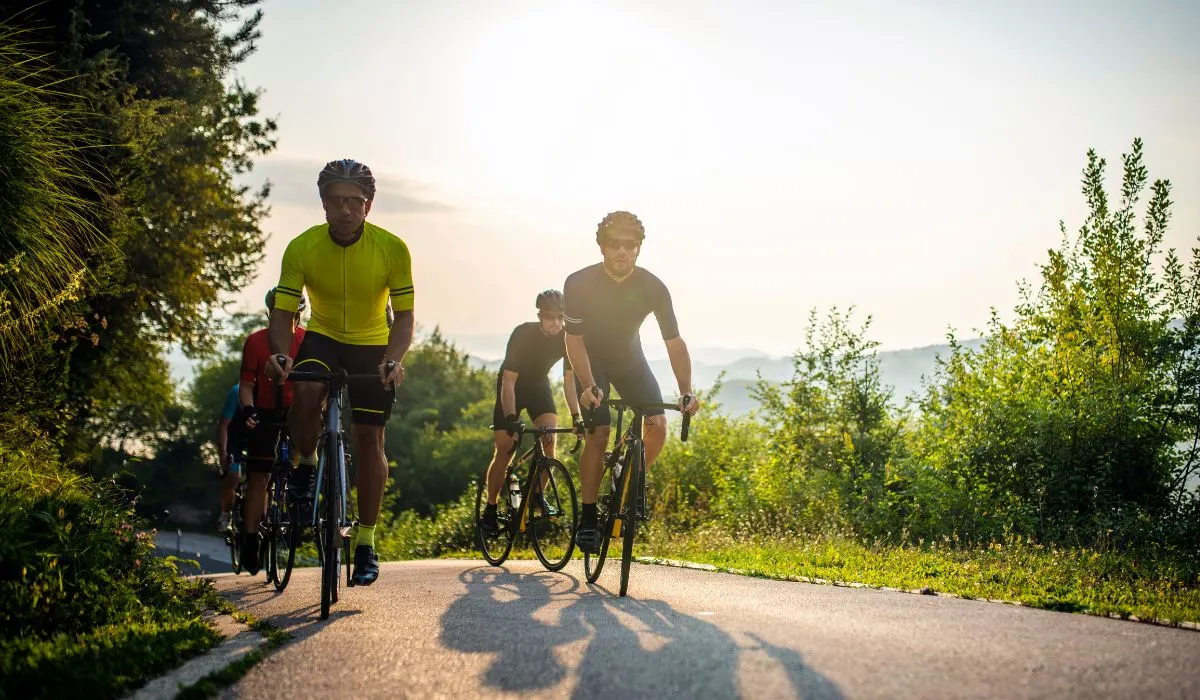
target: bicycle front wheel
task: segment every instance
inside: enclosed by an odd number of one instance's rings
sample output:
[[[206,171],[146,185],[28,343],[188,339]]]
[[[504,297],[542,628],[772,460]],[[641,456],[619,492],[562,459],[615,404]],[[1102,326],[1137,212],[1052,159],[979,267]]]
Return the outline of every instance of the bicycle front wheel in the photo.
[[[485,560],[492,566],[500,566],[507,558],[512,548],[516,533],[516,520],[517,510],[510,507],[509,496],[510,481],[514,478],[511,469],[506,474],[505,481],[501,489],[497,510],[497,518],[499,525],[499,531],[497,537],[488,537],[482,530],[481,523],[487,501],[487,481],[480,483],[477,492],[475,515],[477,543]]]
[[[322,512],[320,537],[322,542],[321,608],[319,617],[323,620],[328,618],[331,604],[337,603],[340,583],[340,563],[343,543],[341,537],[342,503],[336,455],[336,437],[326,440],[323,458],[325,460],[320,508]]]
[[[638,521],[638,503],[642,496],[640,475],[644,465],[642,461],[643,453],[639,443],[630,449],[626,479],[630,482],[625,489],[626,497],[622,506],[620,518],[621,522],[622,548],[619,596],[623,597],[627,594],[630,568],[632,563],[634,542]]]
[[[574,535],[578,517],[576,493],[570,474],[559,460],[547,457],[541,460],[530,488],[529,523],[535,555],[549,571],[559,571],[569,562],[575,547]]]
[[[603,471],[597,499],[598,522],[600,527],[600,538],[599,549],[597,553],[584,552],[584,565],[586,580],[590,583],[595,583],[603,569],[606,559],[611,536],[617,522],[616,513],[619,508],[619,494],[620,482],[618,478],[614,486],[613,473],[612,467],[605,465]]]
[[[279,508],[276,500],[277,480],[274,473],[267,485],[266,501],[267,509],[260,524],[260,533],[265,534],[260,550],[260,560],[268,582],[276,584],[278,576],[278,571],[276,551],[276,534],[279,526]]]
[[[236,575],[242,571],[240,555],[241,535],[243,528],[243,498],[239,487],[239,491],[235,493],[235,498],[231,515],[229,530],[226,535],[226,540],[230,550],[232,571]]]

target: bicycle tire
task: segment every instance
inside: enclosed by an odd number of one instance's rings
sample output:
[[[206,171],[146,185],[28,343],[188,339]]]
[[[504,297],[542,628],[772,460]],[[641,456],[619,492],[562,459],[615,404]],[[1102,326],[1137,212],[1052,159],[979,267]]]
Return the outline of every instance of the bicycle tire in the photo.
[[[231,565],[234,575],[240,574],[242,568],[240,556],[241,534],[243,527],[243,497],[241,493],[242,486],[239,484],[236,490],[227,539],[231,554]]]
[[[485,481],[480,483],[477,489],[475,512],[475,527],[477,544],[485,560],[491,566],[501,566],[511,551],[516,536],[516,509],[512,508],[509,499],[509,485],[512,478],[512,472],[510,468],[506,473],[505,480],[501,490],[497,510],[497,518],[500,525],[499,535],[489,545],[489,539],[484,534],[480,525],[486,502],[487,485]]]
[[[616,505],[613,500],[613,495],[619,492],[612,486],[612,468],[605,464],[602,474],[597,498],[598,520],[601,526],[600,532],[601,536],[599,551],[594,554],[584,551],[584,562],[585,576],[588,583],[595,583],[602,571],[605,563],[612,532],[616,524],[615,513]]]
[[[321,579],[320,620],[328,619],[331,605],[337,602],[340,579],[340,557],[342,549],[340,539],[340,499],[338,477],[333,473],[336,468],[336,437],[331,437],[325,440],[323,455],[324,460],[322,492],[322,508],[324,515],[320,535],[323,553]]]
[[[260,535],[265,533],[260,550],[260,561],[268,582],[274,584],[277,577],[276,546],[275,533],[279,516],[274,496],[276,483],[273,473],[267,485],[266,494],[267,509],[260,523]]]
[[[560,571],[570,560],[575,548],[574,534],[578,519],[578,503],[573,482],[564,464],[556,459],[545,457],[534,471],[533,481],[528,489],[531,499],[536,489],[555,513],[547,513],[535,502],[531,502],[528,508],[533,547],[536,555],[548,571]],[[539,491],[534,484],[541,484],[543,472],[549,475]]]
[[[630,570],[633,554],[634,538],[636,533],[638,521],[637,510],[640,471],[644,468],[642,447],[639,440],[630,449],[625,478],[631,482],[626,490],[626,496],[621,515],[622,546],[619,596],[623,598],[627,594]]]

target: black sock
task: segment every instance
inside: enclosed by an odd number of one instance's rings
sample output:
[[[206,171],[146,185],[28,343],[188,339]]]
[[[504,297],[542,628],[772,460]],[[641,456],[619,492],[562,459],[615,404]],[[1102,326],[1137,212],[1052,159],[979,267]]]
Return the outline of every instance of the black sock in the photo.
[[[595,522],[598,518],[597,503],[583,503],[582,506],[581,519],[586,519]]]
[[[497,511],[497,504],[486,504],[485,509],[485,515],[496,515]]]

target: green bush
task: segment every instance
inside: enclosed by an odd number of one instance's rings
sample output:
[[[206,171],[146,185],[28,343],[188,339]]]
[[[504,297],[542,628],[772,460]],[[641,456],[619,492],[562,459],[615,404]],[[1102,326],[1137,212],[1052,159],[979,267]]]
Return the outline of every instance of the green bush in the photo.
[[[394,516],[376,533],[376,549],[380,557],[386,560],[419,559],[471,551],[476,548],[474,514],[476,491],[475,483],[471,486],[454,502],[435,508],[432,515],[424,516],[412,510],[405,510]]]
[[[52,696],[51,688],[83,690],[106,696],[217,642],[217,634],[198,618],[213,592],[206,582],[182,580],[170,563],[154,556],[150,535],[138,532],[139,523],[133,516],[133,498],[113,482],[101,483],[59,467],[49,441],[11,416],[0,423],[0,527],[6,535],[0,541],[0,662],[5,691],[38,689]]]

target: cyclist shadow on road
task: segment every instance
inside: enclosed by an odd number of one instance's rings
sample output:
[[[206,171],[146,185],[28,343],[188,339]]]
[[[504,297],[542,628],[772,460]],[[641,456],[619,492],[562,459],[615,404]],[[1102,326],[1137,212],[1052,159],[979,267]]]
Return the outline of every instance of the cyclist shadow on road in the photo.
[[[523,574],[483,566],[463,573],[460,578],[468,590],[442,615],[442,640],[449,648],[468,653],[496,653],[482,680],[487,686],[508,691],[535,691],[553,688],[567,681],[562,690],[577,698],[642,697],[735,697],[754,693],[753,679],[738,677],[743,653],[764,653],[781,667],[795,697],[835,700],[844,697],[832,682],[804,664],[797,651],[770,645],[753,635],[742,645],[712,622],[678,611],[665,601],[616,598],[600,587],[583,587],[575,576],[549,573]]]
[[[548,607],[553,599],[578,596],[578,583],[573,578],[547,572],[524,574],[491,567],[481,567],[465,571],[458,577],[467,589],[443,614],[441,640],[448,648],[470,654],[488,653],[497,655],[482,679],[487,686],[509,691],[532,691],[555,687],[567,677],[568,671],[553,652],[554,648],[584,639],[587,632],[538,618],[554,616]]]

